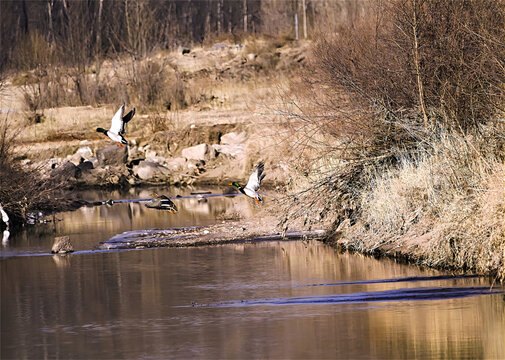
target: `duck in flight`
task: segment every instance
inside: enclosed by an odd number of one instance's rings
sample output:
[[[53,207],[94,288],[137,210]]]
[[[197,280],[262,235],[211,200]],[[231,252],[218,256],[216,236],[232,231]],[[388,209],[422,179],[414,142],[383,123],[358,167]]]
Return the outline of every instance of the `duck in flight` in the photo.
[[[258,193],[259,188],[262,181],[266,175],[266,173],[263,173],[264,167],[264,163],[260,162],[250,176],[248,182],[246,186],[242,186],[236,182],[233,182],[229,184],[235,187],[242,193],[254,199],[256,203],[262,203],[263,201],[261,197]]]
[[[123,146],[128,143],[123,136],[125,133],[125,127],[127,123],[131,120],[135,113],[136,109],[134,108],[124,116],[125,104],[123,104],[116,113],[112,119],[110,130],[106,130],[102,128],[97,128],[96,131],[104,134],[117,143],[118,146]]]
[[[152,193],[151,195],[152,199],[144,205],[149,208],[154,208],[163,210],[167,210],[171,213],[173,214],[177,213],[178,210],[176,206],[167,196],[163,195],[159,195],[156,193]]]

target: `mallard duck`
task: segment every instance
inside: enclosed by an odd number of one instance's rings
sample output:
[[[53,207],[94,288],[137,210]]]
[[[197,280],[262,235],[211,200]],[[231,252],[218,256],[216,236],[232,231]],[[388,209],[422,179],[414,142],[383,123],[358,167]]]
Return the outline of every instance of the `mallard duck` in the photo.
[[[263,171],[264,169],[264,165],[261,161],[250,176],[247,185],[244,187],[237,183],[238,182],[233,182],[229,184],[236,187],[240,192],[254,199],[258,203],[262,203],[263,201],[261,197],[257,191],[259,190],[261,182],[266,175]]]
[[[106,130],[102,128],[97,128],[96,131],[104,134],[117,143],[118,146],[123,146],[128,143],[123,136],[125,133],[125,128],[126,124],[131,120],[135,113],[136,109],[133,109],[124,116],[125,104],[123,104],[116,113],[112,119],[110,129]]]
[[[152,193],[151,195],[152,199],[144,205],[149,208],[153,208],[167,210],[171,213],[175,214],[178,210],[176,206],[169,198],[164,195],[159,195],[156,193]]]

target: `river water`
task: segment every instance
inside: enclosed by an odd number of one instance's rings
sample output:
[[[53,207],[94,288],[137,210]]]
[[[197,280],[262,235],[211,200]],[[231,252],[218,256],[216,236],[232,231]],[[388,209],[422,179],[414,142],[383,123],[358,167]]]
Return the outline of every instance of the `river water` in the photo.
[[[446,273],[348,253],[340,253],[320,242],[284,241],[188,248],[166,248],[97,252],[92,250],[98,243],[124,231],[209,224],[238,216],[252,216],[262,209],[241,195],[231,198],[209,198],[205,203],[194,199],[175,199],[180,213],[172,214],[146,208],[140,203],[126,203],[83,208],[73,212],[57,214],[55,223],[37,225],[11,237],[1,250],[1,359],[31,359],[192,358],[215,359],[272,358],[276,359],[381,358],[414,358],[505,359],[505,301],[502,287],[492,286],[487,279],[476,277],[454,277]],[[87,192],[80,195],[88,200],[142,198],[149,197],[149,190],[132,190],[132,192]],[[69,235],[77,252],[69,256],[48,255],[54,236]],[[175,197],[177,190],[169,190],[158,191]],[[189,190],[179,191],[181,196],[188,195]]]

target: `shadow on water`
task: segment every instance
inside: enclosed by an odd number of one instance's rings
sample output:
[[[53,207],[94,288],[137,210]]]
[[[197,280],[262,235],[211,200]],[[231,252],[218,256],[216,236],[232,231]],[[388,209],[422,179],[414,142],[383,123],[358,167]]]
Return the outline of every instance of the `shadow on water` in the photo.
[[[448,275],[439,275],[441,276],[421,277],[423,276],[413,277],[397,278],[387,279],[365,280],[361,281],[343,282],[323,284],[319,284],[301,285],[298,287],[306,287],[329,286],[357,285],[366,284],[386,283],[409,282],[428,281],[449,280],[469,278],[474,278],[481,277],[478,275],[460,275],[456,276]]]
[[[437,300],[452,299],[481,295],[502,294],[503,289],[492,289],[489,287],[433,287],[429,288],[421,287],[419,288],[409,288],[381,291],[340,294],[335,294],[320,296],[315,296],[288,298],[282,298],[260,299],[223,302],[214,304],[200,305],[193,304],[190,306],[225,307],[258,306],[272,306],[285,305],[308,304],[340,304],[359,303],[380,302],[403,301]]]

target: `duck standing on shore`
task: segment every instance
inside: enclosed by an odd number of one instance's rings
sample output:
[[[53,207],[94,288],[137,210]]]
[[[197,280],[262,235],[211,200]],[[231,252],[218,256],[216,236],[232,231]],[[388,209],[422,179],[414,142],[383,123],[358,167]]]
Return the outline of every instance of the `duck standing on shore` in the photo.
[[[97,128],[96,131],[104,134],[117,143],[118,146],[124,146],[127,142],[123,136],[125,133],[125,127],[127,123],[131,120],[135,113],[136,109],[133,109],[124,116],[125,104],[123,104],[116,113],[112,119],[110,129],[106,130],[102,128]]]
[[[159,195],[156,193],[152,193],[151,195],[152,199],[144,205],[149,208],[154,208],[164,210],[166,210],[173,214],[177,213],[178,210],[176,206],[169,198],[164,195]]]
[[[263,201],[261,197],[257,191],[259,190],[261,182],[267,174],[263,173],[264,167],[264,163],[260,162],[250,176],[248,182],[246,186],[242,186],[236,182],[233,182],[229,184],[235,187],[242,193],[254,199],[256,203],[262,203]]]

